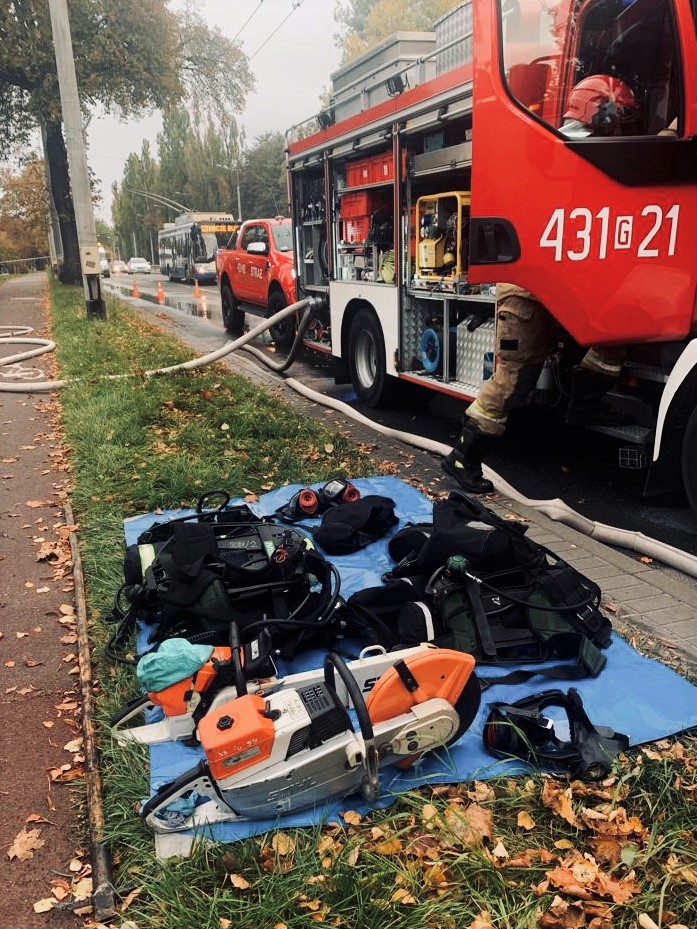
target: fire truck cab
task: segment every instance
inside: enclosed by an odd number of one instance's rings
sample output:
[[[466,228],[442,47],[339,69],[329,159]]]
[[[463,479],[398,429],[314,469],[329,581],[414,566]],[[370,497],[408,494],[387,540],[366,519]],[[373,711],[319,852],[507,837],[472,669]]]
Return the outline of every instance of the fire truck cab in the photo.
[[[359,397],[372,406],[384,403],[404,381],[472,400],[495,366],[496,281],[517,284],[536,295],[559,322],[565,335],[550,362],[554,376],[537,386],[536,399],[549,400],[588,345],[623,346],[627,361],[611,401],[624,410],[627,425],[598,427],[620,439],[620,461],[633,468],[649,464],[647,490],[664,490],[681,481],[697,510],[697,66],[694,0],[470,0],[436,23],[432,33],[398,33],[332,75],[332,97],[313,125],[296,126],[288,133],[288,171],[299,296],[322,297],[323,305],[306,336],[307,344],[334,355],[340,372],[347,371]]]

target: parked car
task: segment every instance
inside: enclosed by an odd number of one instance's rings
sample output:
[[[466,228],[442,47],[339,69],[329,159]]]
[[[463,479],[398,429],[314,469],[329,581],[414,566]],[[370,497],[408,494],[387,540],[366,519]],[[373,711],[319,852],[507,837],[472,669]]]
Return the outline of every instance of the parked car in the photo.
[[[130,273],[129,267],[125,261],[117,259],[112,261],[111,268],[111,273],[115,275],[120,274],[126,274]]]
[[[129,270],[131,274],[138,273],[151,273],[151,265],[147,260],[141,257],[132,257],[128,263]]]

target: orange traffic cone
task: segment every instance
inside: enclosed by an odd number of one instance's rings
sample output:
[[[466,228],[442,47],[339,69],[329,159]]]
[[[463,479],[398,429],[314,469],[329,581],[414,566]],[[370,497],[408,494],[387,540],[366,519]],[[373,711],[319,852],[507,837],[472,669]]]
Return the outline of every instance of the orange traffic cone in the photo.
[[[165,295],[161,281],[157,281],[156,298],[156,302],[161,305],[165,302]]]
[[[131,294],[132,298],[140,298],[141,294],[136,280],[134,279],[132,283]]]
[[[194,277],[194,283],[193,298],[198,299],[202,297],[202,293],[199,286],[198,279]]]

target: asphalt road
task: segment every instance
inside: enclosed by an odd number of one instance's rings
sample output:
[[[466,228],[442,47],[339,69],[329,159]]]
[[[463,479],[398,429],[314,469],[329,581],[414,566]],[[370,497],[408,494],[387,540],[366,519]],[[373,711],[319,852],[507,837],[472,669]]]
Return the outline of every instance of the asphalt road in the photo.
[[[568,428],[550,411],[538,408],[517,410],[510,418],[506,435],[494,444],[486,463],[510,484],[530,499],[542,500],[560,497],[575,510],[590,519],[609,525],[642,533],[697,556],[697,517],[680,495],[651,499],[642,496],[645,472],[619,469],[617,445],[613,440],[590,431]],[[381,424],[450,444],[458,434],[464,407],[460,400],[425,391],[421,404],[386,410],[374,410],[358,403],[350,385],[336,386],[330,376],[325,358],[309,350],[302,353],[289,373],[313,387],[348,403],[365,415]],[[154,293],[158,280],[163,280],[168,303],[181,311],[181,328],[197,332],[213,349],[224,343],[226,337],[220,319],[220,299],[215,286],[202,288],[206,311],[202,315],[200,303],[195,310],[190,286],[169,283],[155,275],[137,275],[142,293]],[[125,287],[131,281],[117,279],[110,282]]]

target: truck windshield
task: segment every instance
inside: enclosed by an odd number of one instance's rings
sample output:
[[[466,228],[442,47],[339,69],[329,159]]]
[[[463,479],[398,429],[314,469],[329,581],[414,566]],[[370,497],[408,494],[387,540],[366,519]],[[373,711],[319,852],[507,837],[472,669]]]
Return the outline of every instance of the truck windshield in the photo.
[[[273,235],[275,244],[277,250],[283,252],[292,250],[292,230],[290,224],[285,224],[283,225],[276,225],[272,226]]]

